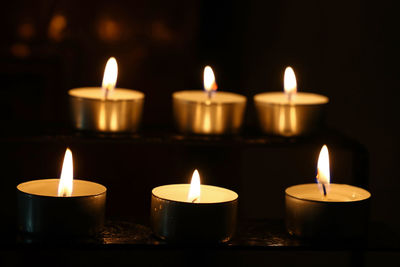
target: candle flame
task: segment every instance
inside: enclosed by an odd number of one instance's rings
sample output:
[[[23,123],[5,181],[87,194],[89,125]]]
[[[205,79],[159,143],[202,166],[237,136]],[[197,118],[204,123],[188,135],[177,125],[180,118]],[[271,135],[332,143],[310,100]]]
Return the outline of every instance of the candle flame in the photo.
[[[188,195],[187,201],[192,203],[196,203],[200,202],[200,177],[199,173],[197,169],[195,169],[194,173],[193,173],[190,187]]]
[[[112,93],[115,87],[117,79],[118,73],[118,67],[116,59],[112,56],[107,62],[104,73],[102,85],[102,88],[104,92],[106,99],[108,95]]]
[[[204,69],[204,73],[203,78],[204,89],[207,93],[211,93],[212,91],[216,91],[218,87],[215,81],[215,77],[212,69],[210,66],[206,66]]]
[[[294,95],[297,91],[297,85],[295,73],[291,67],[287,67],[285,70],[284,77],[284,91],[288,96],[289,99],[293,93]]]
[[[329,185],[330,183],[330,173],[329,158],[329,154],[328,149],[326,145],[324,145],[321,150],[319,155],[317,167],[317,182],[323,185]]]
[[[58,192],[58,196],[70,196],[72,195],[73,187],[73,161],[71,149],[67,148],[64,159],[60,178],[59,183]]]

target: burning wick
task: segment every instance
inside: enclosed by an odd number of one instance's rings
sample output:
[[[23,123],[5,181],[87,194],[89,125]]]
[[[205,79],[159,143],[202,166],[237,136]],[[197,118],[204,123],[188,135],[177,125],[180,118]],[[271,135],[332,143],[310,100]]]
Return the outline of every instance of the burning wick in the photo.
[[[209,101],[211,99],[212,95],[212,91],[208,91],[207,94]]]
[[[323,145],[323,146],[320,152],[317,165],[317,180],[322,186],[324,197],[326,197],[327,196],[327,192],[326,185],[329,185],[330,181],[329,159],[329,154],[328,149],[326,145]]]
[[[319,174],[317,174],[317,180],[321,185],[323,190],[323,194],[325,198],[327,194],[327,192],[326,188],[325,183],[324,184],[321,180],[321,178]]]
[[[327,194],[325,185],[323,183],[322,185],[324,197],[326,197]]]
[[[108,98],[108,95],[109,91],[110,90],[106,89],[104,95],[105,100],[109,99]]]
[[[193,199],[192,202],[192,203],[196,203],[198,201],[199,197],[197,197]]]
[[[293,94],[292,93],[288,93],[287,96],[289,102],[292,102]]]

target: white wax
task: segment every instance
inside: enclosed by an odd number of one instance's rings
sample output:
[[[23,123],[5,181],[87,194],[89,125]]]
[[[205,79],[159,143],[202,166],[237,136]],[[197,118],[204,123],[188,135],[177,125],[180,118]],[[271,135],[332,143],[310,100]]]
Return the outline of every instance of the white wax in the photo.
[[[269,104],[277,104],[286,105],[290,104],[297,105],[316,105],[325,104],[329,102],[329,98],[325,96],[317,94],[301,92],[297,92],[297,93],[292,95],[291,101],[290,102],[286,93],[282,92],[268,92],[264,93],[261,93],[254,96],[254,101]]]
[[[17,189],[25,193],[35,195],[54,197],[58,197],[58,191],[59,179],[41,179],[39,180],[34,180],[22,183],[17,186]],[[73,191],[71,197],[92,196],[101,194],[106,191],[106,187],[100,184],[88,181],[75,179],[73,181]]]
[[[104,91],[99,87],[85,87],[83,88],[76,88],[69,90],[68,94],[71,96],[90,99],[104,100]],[[145,95],[141,92],[133,90],[120,88],[115,88],[113,92],[109,93],[107,100],[117,101],[120,100],[136,100],[143,99]]]
[[[238,198],[238,194],[235,192],[225,188],[208,185],[201,185],[200,201],[193,204],[204,203],[217,203],[228,202],[233,201]],[[152,190],[152,194],[160,198],[168,200],[181,202],[185,202],[192,203],[187,200],[190,184],[171,184],[157,187]]]
[[[286,194],[293,197],[304,200],[309,200],[321,202],[348,202],[359,201],[367,199],[372,195],[368,191],[361,188],[349,185],[343,184],[330,184],[328,191],[327,196],[324,196],[322,192],[317,183],[304,184],[292,186],[286,189]]]
[[[228,92],[219,91],[213,92],[212,97],[208,99],[208,95],[205,91],[197,90],[192,90],[190,91],[184,91],[174,92],[173,94],[173,98],[189,102],[202,103],[219,104],[223,104],[236,103],[246,102],[246,97],[242,95]]]

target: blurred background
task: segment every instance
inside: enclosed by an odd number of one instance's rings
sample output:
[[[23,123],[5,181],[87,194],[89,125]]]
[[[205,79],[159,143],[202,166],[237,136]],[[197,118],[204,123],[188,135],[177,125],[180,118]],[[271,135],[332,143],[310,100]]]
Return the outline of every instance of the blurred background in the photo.
[[[14,136],[54,127],[68,127],[68,111],[67,92],[71,87],[100,86],[106,61],[111,56],[115,56],[120,67],[117,86],[143,91],[146,95],[143,128],[168,128],[171,124],[171,93],[182,89],[202,89],[202,70],[207,63],[213,67],[220,90],[232,91],[246,95],[249,100],[245,123],[248,128],[256,126],[256,118],[251,97],[260,92],[283,90],[283,70],[290,64],[296,72],[299,91],[320,93],[330,97],[327,121],[328,126],[339,131],[363,144],[369,152],[369,188],[372,194],[372,220],[384,222],[394,230],[400,225],[400,182],[397,170],[399,142],[398,133],[399,113],[397,109],[399,84],[399,24],[397,11],[391,1],[314,1],[214,1],[208,0],[186,1],[173,0],[169,1],[107,1],[43,0],[31,1],[15,0],[3,5],[1,18],[0,67],[1,128],[2,135]],[[33,163],[27,161],[12,164],[17,170]],[[16,153],[24,153],[23,146]]]

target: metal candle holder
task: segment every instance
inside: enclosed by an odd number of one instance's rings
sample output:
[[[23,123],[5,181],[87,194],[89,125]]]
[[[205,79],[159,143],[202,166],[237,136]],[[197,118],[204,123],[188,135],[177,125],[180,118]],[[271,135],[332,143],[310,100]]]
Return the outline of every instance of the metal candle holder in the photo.
[[[285,190],[285,209],[286,213],[285,218],[287,231],[291,234],[298,237],[308,239],[346,239],[363,238],[367,234],[370,199],[370,194],[365,189],[347,185],[337,185],[340,186],[345,186],[357,194],[361,194],[366,197],[356,201],[322,201],[299,198],[291,193],[292,188],[316,186],[315,184],[306,184],[289,187]],[[330,185],[335,187],[335,184]]]
[[[154,195],[154,188],[151,199],[151,226],[154,234],[158,237],[172,243],[220,243],[225,242],[231,239],[235,233],[236,229],[236,225],[238,198],[228,201],[216,203],[191,203],[171,200],[162,198]]]
[[[287,137],[305,135],[312,133],[319,129],[322,125],[325,114],[325,106],[328,101],[327,97],[325,102],[308,104],[286,103],[275,103],[266,101],[262,98],[272,93],[264,93],[254,96],[255,107],[258,115],[259,125],[262,131],[263,132],[270,135],[274,135],[287,136]],[[314,95],[316,94],[304,93],[297,93],[304,95]]]
[[[79,130],[106,132],[135,132],[138,130],[141,120],[144,101],[144,94],[134,90],[140,97],[133,99],[97,99],[81,97],[71,94],[72,91],[81,89],[82,88],[70,89],[69,96],[71,115],[71,119],[74,127]],[[94,90],[101,90],[99,87]]]
[[[179,132],[186,134],[222,135],[225,134],[235,134],[239,132],[242,126],[246,103],[246,98],[240,95],[226,92],[218,92],[214,95],[234,97],[238,100],[233,101],[219,102],[212,99],[208,100],[203,91],[181,91],[173,93],[173,115],[176,126]],[[199,96],[197,100],[184,98],[181,94],[187,94],[192,93]]]
[[[102,230],[104,223],[106,195],[106,188],[99,184],[82,180],[74,180],[74,185],[79,185],[85,187],[96,187],[100,193],[91,195],[64,197],[47,196],[29,193],[24,191],[25,185],[31,183],[44,183],[57,185],[60,179],[44,179],[40,180],[31,181],[18,185],[17,189],[18,205],[18,227],[21,232],[44,237],[69,237],[92,236],[97,234]]]

